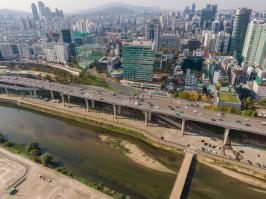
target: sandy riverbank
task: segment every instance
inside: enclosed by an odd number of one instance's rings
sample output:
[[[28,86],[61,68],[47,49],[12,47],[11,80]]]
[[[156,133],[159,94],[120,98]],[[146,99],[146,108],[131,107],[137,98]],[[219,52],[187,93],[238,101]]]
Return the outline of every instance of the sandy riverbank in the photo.
[[[169,169],[161,163],[153,158],[147,154],[141,149],[136,145],[124,140],[117,140],[114,138],[104,135],[100,135],[99,137],[103,143],[104,143],[114,148],[120,148],[120,150],[124,152],[126,156],[135,162],[145,167],[159,171],[164,172],[175,174],[178,174],[176,173],[170,169]],[[116,147],[114,146],[115,144],[116,146]]]

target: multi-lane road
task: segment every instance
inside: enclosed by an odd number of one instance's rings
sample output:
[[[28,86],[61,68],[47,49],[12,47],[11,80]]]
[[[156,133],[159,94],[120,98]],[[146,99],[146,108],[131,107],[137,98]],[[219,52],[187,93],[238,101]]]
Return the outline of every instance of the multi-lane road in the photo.
[[[261,135],[266,136],[266,120],[233,114],[226,113],[222,113],[192,106],[186,105],[181,105],[177,103],[166,98],[157,98],[153,97],[140,99],[133,99],[129,96],[111,92],[101,88],[94,87],[82,88],[77,85],[67,85],[56,83],[52,83],[47,81],[24,78],[1,76],[0,79],[1,87],[3,88],[6,84],[26,87],[40,89],[57,92],[61,93],[62,95],[78,97],[84,99],[92,100],[102,102],[113,105],[118,106],[131,108],[139,110],[145,112],[155,113],[191,121],[195,121],[213,125],[222,127],[227,129],[231,129],[243,131]]]

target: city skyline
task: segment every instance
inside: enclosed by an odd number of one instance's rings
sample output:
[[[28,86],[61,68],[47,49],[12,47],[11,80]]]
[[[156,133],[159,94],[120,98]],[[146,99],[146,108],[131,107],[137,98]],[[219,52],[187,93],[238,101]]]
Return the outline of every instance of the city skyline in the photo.
[[[103,5],[111,3],[117,3],[121,2],[133,5],[137,5],[149,7],[157,7],[163,9],[174,9],[179,10],[183,9],[187,6],[191,6],[193,2],[196,3],[198,9],[204,8],[206,4],[218,4],[218,9],[235,9],[239,7],[248,7],[252,9],[259,10],[265,10],[266,8],[262,8],[263,0],[255,0],[251,1],[243,0],[231,0],[233,1],[225,0],[190,0],[179,2],[181,1],[166,0],[163,2],[159,0],[153,0],[155,1],[147,0],[144,2],[140,0],[131,0],[133,1],[125,0],[116,1],[108,0],[98,0],[97,2],[89,0],[89,1],[82,0],[78,0],[74,2],[69,2],[66,5],[63,0],[44,0],[43,2],[50,5],[53,9],[57,7],[61,8],[67,12],[74,12],[94,8]],[[25,11],[30,12],[30,7],[31,3],[35,3],[38,1],[28,0],[23,0],[23,4],[20,0],[10,0],[1,3],[0,9],[12,9]]]

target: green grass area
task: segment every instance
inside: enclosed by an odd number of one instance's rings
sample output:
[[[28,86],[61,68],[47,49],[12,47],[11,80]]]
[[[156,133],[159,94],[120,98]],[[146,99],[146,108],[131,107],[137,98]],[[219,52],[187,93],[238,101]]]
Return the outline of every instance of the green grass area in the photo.
[[[75,83],[81,84],[84,85],[90,85],[94,86],[103,87],[108,89],[112,89],[107,82],[106,82],[102,79],[88,72],[86,71],[88,70],[83,70],[80,74],[78,78],[76,79]]]
[[[229,102],[238,103],[239,101],[238,97],[237,96],[235,93],[225,92],[221,92],[220,91],[219,96],[220,101],[225,102]]]

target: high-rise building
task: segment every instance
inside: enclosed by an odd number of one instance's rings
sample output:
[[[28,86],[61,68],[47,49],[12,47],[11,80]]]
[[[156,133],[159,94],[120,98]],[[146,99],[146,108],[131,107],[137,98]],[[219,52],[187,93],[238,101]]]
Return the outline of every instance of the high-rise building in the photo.
[[[220,32],[220,29],[221,25],[219,20],[216,20],[212,22],[212,32],[216,33]]]
[[[216,37],[215,49],[215,53],[221,53],[226,54],[228,53],[230,40],[231,35],[223,31],[222,31],[218,33]]]
[[[153,44],[152,42],[148,42],[132,41],[134,42],[130,42],[124,43],[122,48],[123,54],[123,64],[124,78],[125,80],[134,81],[148,82],[152,82],[153,78],[153,70],[155,55],[155,53],[153,49]]]
[[[70,53],[71,57],[75,57],[76,55],[76,46],[74,38],[74,34],[72,30],[73,29],[63,29],[61,30],[62,36],[62,41],[67,44],[68,44],[68,46]]]
[[[62,29],[61,34],[62,32],[62,39],[64,43],[72,44],[70,43],[72,43],[74,39],[73,38],[73,31],[70,29]]]
[[[45,5],[42,1],[38,1],[37,4],[38,4],[39,12],[40,16],[45,16]]]
[[[207,8],[202,9],[201,20],[201,26],[202,28],[205,22],[210,22],[210,23],[215,20],[216,14],[217,14],[217,10],[218,6],[216,5],[211,5],[209,4],[205,7]]]
[[[31,7],[32,9],[32,13],[34,21],[38,21],[39,19],[39,17],[37,7],[35,3],[32,3]]]
[[[0,46],[0,50],[3,58],[6,59],[11,59],[12,57],[12,52],[9,44],[7,43],[1,43]]]
[[[242,56],[243,56],[245,65],[255,65],[261,67],[266,68],[266,24],[264,21],[260,20],[253,20],[249,23],[247,32],[243,49]]]
[[[161,33],[160,24],[159,20],[155,19],[153,20],[152,21],[152,22],[147,25],[146,32],[146,38],[149,42],[151,40],[155,42],[155,49],[158,50],[160,38]]]
[[[46,42],[44,45],[44,50],[45,56],[47,61],[51,62],[60,63],[66,64],[69,58],[68,53],[68,51],[67,44],[56,43],[52,42]]]
[[[231,44],[230,51],[231,53],[235,52],[237,60],[240,62],[242,61],[242,52],[245,39],[249,22],[250,20],[251,13],[251,9],[245,8],[238,8],[236,12],[236,13],[233,24],[233,28]]]
[[[67,44],[62,44],[58,43],[54,45],[55,52],[57,57],[57,62],[61,63],[66,64],[69,59],[68,48],[67,49]]]
[[[196,11],[196,4],[194,3],[193,2],[191,12],[194,14]]]
[[[159,49],[161,50],[168,51],[166,50],[173,51],[177,51],[179,49],[180,45],[180,36],[177,34],[162,34],[160,38],[160,44]]]

